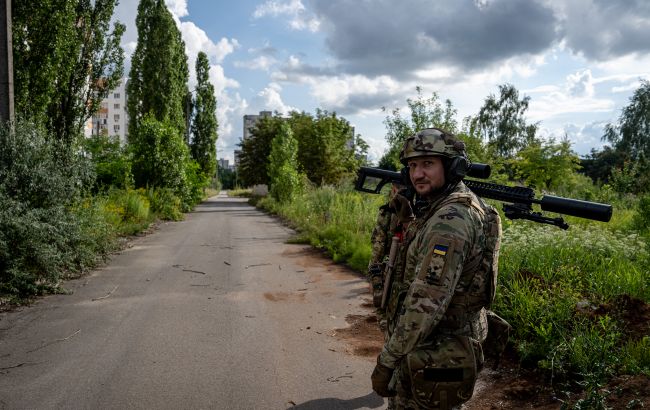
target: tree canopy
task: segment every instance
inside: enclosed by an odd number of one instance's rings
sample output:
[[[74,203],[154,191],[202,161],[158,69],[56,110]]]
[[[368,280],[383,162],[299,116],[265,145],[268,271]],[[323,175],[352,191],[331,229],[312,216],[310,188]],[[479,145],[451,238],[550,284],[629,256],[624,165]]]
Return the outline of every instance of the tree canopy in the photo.
[[[458,124],[455,118],[457,112],[450,100],[445,100],[443,105],[440,101],[439,97],[437,93],[432,93],[431,97],[425,99],[422,94],[422,89],[418,86],[416,89],[417,96],[415,99],[407,98],[407,104],[410,114],[410,118],[404,118],[399,108],[393,109],[390,115],[385,118],[384,123],[386,127],[386,140],[389,145],[388,149],[380,160],[379,167],[386,169],[390,169],[395,170],[401,167],[399,160],[399,153],[405,140],[411,135],[422,129],[436,127],[454,133],[458,131]]]
[[[109,90],[117,86],[123,74],[124,53],[119,44],[125,29],[123,24],[115,23],[111,32],[110,23],[117,0],[43,0],[38,2],[24,1],[14,1],[12,5],[14,83],[16,111],[19,117],[27,118],[45,125],[51,135],[69,147],[82,131],[85,123],[99,108],[99,104]]]
[[[512,84],[504,84],[499,86],[499,98],[491,93],[486,99],[478,114],[471,123],[472,131],[478,134],[491,145],[495,147],[497,154],[505,158],[512,158],[518,151],[527,146],[535,140],[538,125],[526,123],[525,115],[531,97],[526,96],[519,100],[519,91]]]
[[[196,160],[200,167],[202,173],[208,178],[214,178],[217,166],[216,159],[216,145],[218,124],[216,116],[217,101],[214,92],[214,87],[209,80],[209,63],[207,54],[203,52],[199,52],[196,63],[197,84],[196,91],[196,96],[193,103],[193,116],[191,128],[192,139],[190,145],[192,157]]]
[[[138,42],[132,58],[127,91],[128,96],[127,109],[129,116],[129,135],[135,134],[142,120],[147,114],[151,114],[159,121],[168,121],[182,135],[186,135],[188,122],[187,109],[189,91],[188,86],[189,72],[185,47],[181,34],[163,0],[140,0],[136,22],[138,34]]]

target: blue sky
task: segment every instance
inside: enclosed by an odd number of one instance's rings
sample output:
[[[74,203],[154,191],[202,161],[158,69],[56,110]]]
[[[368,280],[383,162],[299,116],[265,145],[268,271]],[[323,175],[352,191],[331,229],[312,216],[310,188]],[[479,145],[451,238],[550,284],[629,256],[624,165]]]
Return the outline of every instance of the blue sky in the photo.
[[[208,53],[211,65],[211,78],[216,90],[219,124],[218,157],[232,160],[234,150],[242,135],[243,115],[268,110],[284,113],[294,110],[314,113],[317,107],[334,112],[347,119],[370,146],[370,158],[376,161],[386,149],[383,108],[404,108],[407,98],[416,97],[415,87],[420,85],[426,98],[436,91],[441,99],[450,99],[458,112],[458,120],[477,113],[488,95],[498,93],[498,84],[510,83],[531,99],[527,117],[530,122],[539,122],[542,135],[559,139],[568,135],[575,151],[582,155],[602,146],[600,139],[604,126],[617,120],[642,78],[650,80],[650,3],[646,0],[401,0],[238,0],[165,0],[183,35],[191,69],[191,87],[194,83],[194,63],[199,50]],[[128,58],[135,48],[137,0],[121,0],[115,17],[128,26],[123,44]]]

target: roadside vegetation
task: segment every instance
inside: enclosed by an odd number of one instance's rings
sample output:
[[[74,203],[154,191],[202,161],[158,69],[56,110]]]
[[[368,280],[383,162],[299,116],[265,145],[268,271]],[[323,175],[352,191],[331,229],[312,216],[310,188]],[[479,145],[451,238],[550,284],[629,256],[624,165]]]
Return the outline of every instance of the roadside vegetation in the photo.
[[[35,2],[16,2],[13,17],[16,122],[0,125],[0,306],[23,303],[34,295],[65,291],[61,281],[87,271],[123,245],[124,238],[145,231],[157,220],[179,220],[201,200],[225,187],[235,196],[251,196],[250,186],[268,185],[269,196],[253,198],[257,205],[280,216],[299,231],[296,240],[325,250],[336,260],[364,273],[370,256],[370,236],[383,195],[359,194],[351,186],[358,167],[368,165],[366,143],[345,118],[321,109],[264,117],[251,130],[251,137],[242,142],[238,171],[219,170],[216,163],[217,119],[207,56],[200,52],[196,60],[197,87],[190,93],[188,61],[181,35],[163,1],[140,0],[137,19],[138,39],[129,74],[127,110],[130,119],[127,142],[103,132],[88,138],[83,133],[86,121],[100,109],[101,100],[123,77],[124,52],[119,46],[125,26],[110,23],[116,0],[98,2],[83,2],[66,8]],[[471,160],[492,165],[491,182],[531,186],[539,193],[613,204],[615,214],[609,224],[568,217],[569,231],[523,221],[504,220],[504,239],[501,252],[499,287],[493,309],[514,326],[508,352],[519,366],[538,369],[566,408],[605,408],[612,391],[607,389],[609,380],[622,375],[650,377],[650,272],[650,134],[650,83],[643,80],[617,122],[607,127],[603,136],[608,145],[580,159],[566,138],[540,138],[537,125],[525,121],[529,100],[509,84],[500,85],[498,94],[488,96],[478,115],[458,121],[452,102],[434,94],[426,99],[418,87],[416,97],[407,101],[408,111],[388,110],[385,122],[388,147],[378,166],[397,171],[399,150],[407,136],[424,127],[439,126],[459,135],[466,143]],[[641,399],[625,404],[628,408],[643,406]]]
[[[157,220],[178,220],[206,197],[217,193],[220,185],[216,178],[216,148],[217,130],[215,89],[209,81],[209,62],[205,53],[199,52],[196,61],[197,84],[193,93],[188,92],[189,68],[181,35],[164,3],[151,0],[142,0],[137,11],[138,41],[129,72],[127,110],[130,118],[128,140],[124,141],[93,122],[93,136],[83,135],[87,120],[99,112],[102,100],[122,81],[124,53],[119,44],[125,27],[119,23],[109,27],[116,1],[68,3],[64,9],[52,4],[26,3],[12,9],[16,121],[0,125],[0,307],[24,303],[35,295],[64,291],[62,281],[80,274],[95,266],[123,244],[124,238],[145,231]]]
[[[511,185],[524,184],[535,187],[538,197],[548,194],[612,204],[614,209],[612,221],[606,223],[571,217],[564,217],[571,226],[567,231],[533,222],[504,220],[504,233],[500,261],[499,290],[492,308],[513,326],[507,353],[518,366],[539,372],[542,384],[549,386],[564,408],[587,409],[610,408],[608,403],[616,397],[616,389],[607,387],[610,381],[625,375],[650,378],[650,271],[650,195],[643,183],[650,174],[635,164],[643,163],[646,154],[621,152],[627,137],[622,133],[609,140],[614,144],[581,159],[571,151],[569,141],[542,141],[535,137],[535,125],[526,124],[523,117],[528,99],[520,99],[512,86],[503,86],[501,100],[520,107],[520,116],[505,123],[492,95],[486,100],[483,115],[468,119],[458,128],[450,103],[440,104],[435,94],[428,100],[419,96],[408,102],[414,116],[405,120],[396,109],[385,119],[391,146],[379,163],[385,168],[397,169],[397,145],[417,127],[443,125],[459,134],[467,143],[471,158],[478,162],[491,163],[494,169],[491,181]],[[327,251],[333,259],[364,273],[371,253],[370,236],[379,207],[387,200],[385,196],[354,192],[351,175],[332,184],[318,184],[304,176],[302,183],[291,189],[291,201],[275,195],[252,200],[260,207],[280,216],[299,232],[293,241],[310,244]],[[510,127],[516,141],[492,140],[480,131],[500,123],[502,132]],[[650,96],[650,86],[644,82],[620,120],[643,98]],[[648,392],[637,391],[638,397],[622,404],[629,408],[641,408]],[[613,152],[623,160],[614,162],[602,152]],[[621,127],[609,125],[609,133]],[[499,209],[502,205],[494,200],[493,205]],[[607,163],[610,171],[602,176]],[[646,113],[646,121],[650,122],[650,113]]]

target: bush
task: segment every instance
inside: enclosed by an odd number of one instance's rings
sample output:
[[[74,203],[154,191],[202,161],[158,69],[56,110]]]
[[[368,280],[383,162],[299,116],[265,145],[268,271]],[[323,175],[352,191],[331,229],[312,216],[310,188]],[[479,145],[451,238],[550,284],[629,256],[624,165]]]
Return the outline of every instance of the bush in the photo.
[[[110,228],[94,209],[80,207],[83,186],[91,186],[92,174],[90,165],[84,158],[48,139],[43,130],[31,124],[18,122],[13,131],[4,126],[0,130],[0,292],[24,297],[56,288],[63,275],[78,272],[96,263],[96,253],[106,251],[111,245]]]
[[[640,198],[637,207],[636,212],[634,216],[634,223],[636,227],[639,231],[646,232],[650,229],[650,194],[646,194]]]
[[[183,219],[181,199],[175,195],[171,189],[167,188],[148,188],[145,192],[150,203],[151,209],[159,219],[178,221]]]
[[[91,161],[95,165],[96,179],[94,189],[95,192],[112,187],[122,189],[133,188],[133,176],[131,172],[131,161],[127,150],[121,146],[119,136],[94,135],[84,140],[83,148],[90,157]]]

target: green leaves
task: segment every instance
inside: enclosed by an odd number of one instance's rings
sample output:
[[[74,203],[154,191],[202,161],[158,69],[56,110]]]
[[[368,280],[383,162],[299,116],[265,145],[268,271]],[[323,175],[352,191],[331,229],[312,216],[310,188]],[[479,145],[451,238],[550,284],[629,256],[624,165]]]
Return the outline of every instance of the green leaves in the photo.
[[[189,92],[187,85],[189,74],[184,42],[171,14],[162,0],[140,0],[136,22],[138,33],[138,42],[132,59],[127,90],[127,109],[129,116],[129,135],[136,134],[142,120],[148,113],[159,121],[168,121],[183,136],[187,131],[187,96]]]
[[[216,170],[216,149],[217,131],[218,125],[216,115],[217,102],[214,93],[214,87],[209,81],[209,64],[207,56],[204,52],[199,52],[196,64],[197,83],[196,96],[193,105],[193,117],[191,129],[192,139],[190,145],[192,157],[196,160],[200,167],[201,172],[208,178],[214,178]]]
[[[13,2],[13,40],[16,111],[19,117],[28,118],[46,126],[51,136],[70,147],[75,143],[87,119],[99,109],[99,103],[105,92],[117,85],[123,73],[124,54],[119,43],[126,27],[116,22],[111,32],[110,23],[117,0],[70,0],[58,1],[46,0],[36,2]]]

